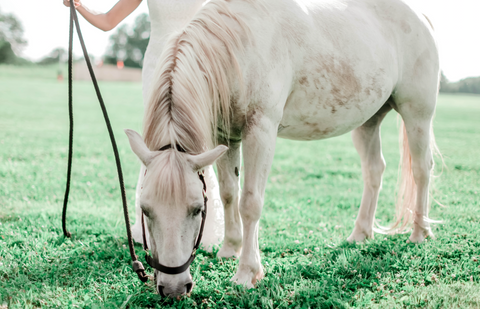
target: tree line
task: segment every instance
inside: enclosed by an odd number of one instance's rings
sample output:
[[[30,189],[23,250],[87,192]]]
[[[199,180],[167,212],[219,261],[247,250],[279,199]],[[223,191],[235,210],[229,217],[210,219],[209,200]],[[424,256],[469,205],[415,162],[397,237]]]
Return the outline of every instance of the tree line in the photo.
[[[445,93],[467,93],[480,94],[480,77],[469,77],[456,82],[449,82],[442,71],[440,82],[440,92]]]
[[[0,63],[13,64],[23,64],[29,62],[24,59],[17,56],[26,45],[26,41],[23,37],[24,30],[22,25],[20,21],[12,14],[4,14],[0,9]]]

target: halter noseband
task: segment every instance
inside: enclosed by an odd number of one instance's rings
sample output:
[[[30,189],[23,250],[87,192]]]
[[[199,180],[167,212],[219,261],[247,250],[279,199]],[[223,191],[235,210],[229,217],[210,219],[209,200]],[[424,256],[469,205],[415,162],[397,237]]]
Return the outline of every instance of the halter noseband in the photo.
[[[207,203],[208,199],[206,193],[206,183],[204,177],[203,171],[197,173],[203,185],[204,208],[202,212],[202,220],[199,233],[191,254],[189,258],[183,265],[176,267],[170,267],[163,265],[159,262],[152,256],[148,255],[148,246],[146,240],[144,217],[143,210],[142,213],[141,221],[142,229],[143,247],[146,252],[145,260],[151,267],[163,273],[171,275],[179,274],[185,271],[190,265],[196,257],[196,252],[200,245],[203,234],[205,223],[207,211]],[[159,149],[159,151],[167,150],[172,148],[180,152],[187,153],[181,146],[177,145],[173,146],[169,144]]]

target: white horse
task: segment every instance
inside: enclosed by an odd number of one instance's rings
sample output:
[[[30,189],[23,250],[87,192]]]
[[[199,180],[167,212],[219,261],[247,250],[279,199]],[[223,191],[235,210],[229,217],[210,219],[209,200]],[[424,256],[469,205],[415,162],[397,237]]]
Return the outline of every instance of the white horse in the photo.
[[[148,0],[149,13],[151,24],[151,30],[149,43],[145,54],[142,72],[143,88],[143,103],[148,102],[148,97],[150,90],[156,65],[165,45],[167,39],[172,33],[184,28],[206,1],[204,0]],[[208,205],[209,209],[205,234],[202,242],[205,248],[211,249],[213,245],[219,244],[223,239],[224,228],[223,225],[223,209],[220,196],[218,183],[212,165],[205,170],[205,175],[208,191],[209,200]],[[143,164],[140,170],[136,193],[136,221],[132,228],[132,234],[136,242],[142,243],[141,212],[139,200],[145,172],[145,168]]]
[[[406,133],[403,159],[405,175],[400,194],[404,202],[399,205],[395,227],[403,229],[413,223],[410,241],[420,243],[431,233],[428,218],[429,179],[433,164],[432,153],[433,137],[431,129],[438,89],[439,61],[431,26],[424,16],[416,13],[401,0],[213,0],[202,8],[185,28],[170,38],[158,65],[144,119],[144,139],[134,131],[126,130],[132,149],[148,169],[140,201],[150,233],[153,258],[167,266],[173,267],[183,264],[189,257],[199,230],[203,205],[202,183],[196,173],[216,161],[222,199],[225,211],[225,239],[218,257],[239,256],[239,263],[233,281],[251,288],[263,275],[258,243],[258,226],[264,200],[265,187],[274,155],[276,137],[299,140],[317,140],[336,136],[352,131],[354,144],[360,156],[364,183],[364,191],[358,216],[349,241],[362,241],[373,236],[374,217],[385,164],[380,146],[380,123],[392,108],[401,115]],[[189,291],[192,285],[190,273],[186,271],[172,276],[156,271],[158,292],[173,296]],[[244,168],[244,187],[240,193],[239,174],[241,161],[240,144],[242,148]],[[185,153],[173,149],[157,151],[165,145],[177,145],[185,149]]]

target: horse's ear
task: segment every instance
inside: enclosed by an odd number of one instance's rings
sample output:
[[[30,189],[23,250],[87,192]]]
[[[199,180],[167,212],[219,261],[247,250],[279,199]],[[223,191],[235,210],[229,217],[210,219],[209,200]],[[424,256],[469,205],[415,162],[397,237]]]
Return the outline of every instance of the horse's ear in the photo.
[[[194,171],[199,171],[203,169],[207,166],[211,165],[228,150],[228,147],[224,145],[218,145],[217,147],[213,149],[198,155],[190,155],[188,156],[188,160],[191,164],[192,167]]]
[[[143,163],[146,167],[149,164],[154,156],[154,152],[150,151],[144,142],[142,138],[138,133],[134,131],[129,129],[124,130],[129,140],[130,145],[132,150]]]

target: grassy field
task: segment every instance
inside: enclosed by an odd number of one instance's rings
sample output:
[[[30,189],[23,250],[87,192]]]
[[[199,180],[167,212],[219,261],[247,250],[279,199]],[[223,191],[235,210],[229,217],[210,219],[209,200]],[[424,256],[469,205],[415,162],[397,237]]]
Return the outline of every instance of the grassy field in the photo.
[[[278,139],[275,159],[267,188],[266,199],[261,221],[260,246],[266,276],[255,289],[247,290],[229,283],[238,261],[217,259],[214,254],[201,251],[191,268],[196,285],[191,295],[178,300],[164,299],[155,294],[153,282],[142,284],[131,270],[112,150],[92,86],[87,82],[76,82],[74,91],[76,116],[73,179],[67,226],[74,236],[70,239],[63,239],[60,219],[65,180],[68,139],[67,84],[56,80],[56,68],[19,68],[0,66],[0,308],[192,308],[376,308],[480,308],[480,121],[480,96],[440,95],[435,122],[436,139],[447,166],[443,170],[437,163],[435,199],[446,207],[432,205],[431,218],[445,220],[432,228],[437,238],[421,245],[407,244],[408,234],[387,236],[377,234],[375,239],[359,245],[350,245],[344,241],[352,229],[361,198],[362,184],[359,159],[348,135],[329,140],[303,143]],[[139,163],[130,150],[123,128],[140,130],[142,114],[141,85],[133,83],[104,83],[100,84],[115,131],[125,174],[129,204],[133,215],[134,193]],[[387,224],[393,217],[398,157],[397,117],[391,112],[382,126],[383,149],[387,164],[377,215],[380,224]],[[144,253],[137,247],[142,262]]]

